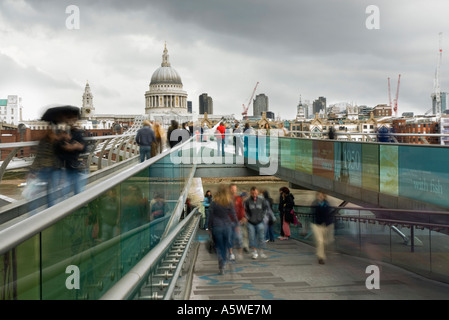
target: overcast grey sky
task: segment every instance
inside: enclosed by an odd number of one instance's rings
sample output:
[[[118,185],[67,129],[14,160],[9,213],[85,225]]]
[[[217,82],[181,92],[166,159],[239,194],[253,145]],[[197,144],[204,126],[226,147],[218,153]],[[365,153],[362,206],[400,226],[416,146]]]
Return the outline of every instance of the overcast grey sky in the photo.
[[[214,114],[234,113],[240,118],[243,104],[247,104],[256,83],[260,82],[256,94],[265,93],[269,98],[270,110],[285,119],[294,119],[299,98],[312,101],[324,95],[329,103],[350,102],[371,107],[388,102],[387,77],[391,78],[393,99],[395,94],[398,74],[401,74],[398,114],[409,111],[421,114],[430,109],[438,54],[438,33],[443,32],[443,62],[441,68],[441,91],[449,91],[448,63],[449,41],[449,2],[445,0],[379,1],[349,0],[172,0],[91,1],[83,0],[0,0],[0,99],[18,93],[23,99],[24,119],[40,118],[43,106],[55,103],[61,103],[81,106],[85,84],[88,79],[93,93],[96,113],[144,114],[145,96],[152,74],[160,65],[165,41],[168,49],[172,66],[180,74],[194,111],[198,112],[198,96],[206,92],[214,99]],[[70,5],[76,5],[80,11],[80,29],[69,30],[65,22],[70,16],[65,9]],[[365,10],[370,4],[379,7],[379,29],[368,29],[365,22],[373,15]]]

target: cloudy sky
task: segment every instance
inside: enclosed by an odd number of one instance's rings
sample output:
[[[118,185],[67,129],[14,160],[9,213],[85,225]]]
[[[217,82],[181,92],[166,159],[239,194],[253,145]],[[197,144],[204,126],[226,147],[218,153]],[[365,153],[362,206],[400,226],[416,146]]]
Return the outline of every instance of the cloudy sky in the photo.
[[[350,102],[371,107],[388,102],[387,78],[391,78],[393,99],[399,73],[401,77],[398,114],[408,111],[422,114],[430,108],[439,48],[439,33],[442,32],[443,59],[440,82],[442,91],[449,91],[448,63],[449,41],[449,2],[445,0],[393,0],[184,0],[120,0],[98,1],[76,0],[0,0],[0,99],[16,93],[23,98],[24,120],[39,118],[45,105],[60,103],[80,106],[87,79],[93,92],[96,113],[144,114],[145,96],[152,74],[160,65],[165,41],[169,50],[171,65],[180,74],[194,111],[198,113],[198,96],[206,92],[214,99],[214,113],[241,116],[242,104],[247,104],[255,85],[259,81],[256,94],[265,93],[269,98],[269,109],[284,119],[294,118],[299,98],[312,101],[324,95],[329,103]],[[67,29],[67,21],[73,22],[71,12],[65,13],[70,4],[79,7],[79,29]],[[379,9],[378,20],[374,19],[375,12],[366,10],[372,4]],[[367,20],[369,25],[379,21],[378,29],[367,29]]]

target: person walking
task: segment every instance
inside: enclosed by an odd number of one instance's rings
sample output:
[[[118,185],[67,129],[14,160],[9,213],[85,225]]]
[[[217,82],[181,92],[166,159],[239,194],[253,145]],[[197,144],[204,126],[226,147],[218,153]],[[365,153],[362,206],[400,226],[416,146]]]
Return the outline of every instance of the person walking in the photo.
[[[293,223],[293,218],[292,213],[294,206],[294,196],[287,187],[282,187],[280,190],[280,202],[279,209],[281,220],[281,230],[279,240],[288,240],[291,235],[290,230],[290,223]]]
[[[239,123],[236,123],[235,126],[233,133],[233,140],[235,148],[235,155],[238,156],[243,156],[244,152],[243,148],[244,144],[244,143],[242,140],[242,134],[243,132],[239,125]]]
[[[267,257],[264,252],[265,246],[265,230],[264,217],[268,208],[266,200],[262,197],[259,196],[258,190],[255,186],[250,189],[250,197],[246,200],[244,205],[246,214],[246,217],[248,221],[248,230],[250,241],[250,247],[253,249],[252,258],[257,260],[258,256],[265,258]]]
[[[210,205],[212,202],[212,194],[210,190],[207,190],[205,195],[204,198],[203,204],[205,208],[205,217],[203,227],[206,230],[208,230],[209,210]]]
[[[64,177],[65,185],[63,193],[67,196],[73,190],[74,194],[80,193],[84,190],[86,182],[86,169],[84,164],[80,157],[82,153],[86,152],[87,148],[87,143],[84,138],[84,132],[77,124],[77,117],[66,116],[63,121],[69,128],[69,132],[65,133],[66,138],[61,140],[58,149],[58,155],[64,165]]]
[[[274,236],[273,227],[276,220],[276,219],[272,210],[273,204],[273,200],[270,196],[268,191],[264,189],[263,194],[264,198],[267,202],[268,208],[265,218],[264,223],[265,221],[265,230],[266,228],[265,237],[265,241],[268,242],[274,242]]]
[[[224,269],[227,262],[227,257],[230,247],[232,232],[232,230],[235,226],[233,221],[237,221],[237,217],[234,208],[231,195],[228,187],[222,184],[219,187],[209,208],[209,216],[208,227],[210,236],[213,237],[218,258],[219,273],[224,275]]]
[[[151,157],[153,157],[163,152],[164,147],[163,143],[165,142],[165,134],[161,124],[159,122],[155,122],[153,126],[154,131],[155,135],[155,140],[152,144],[151,153]]]
[[[137,131],[137,132],[135,140],[138,145],[139,145],[140,149],[140,162],[143,162],[151,158],[151,149],[152,143],[156,141],[155,133],[154,132],[151,128],[150,122],[146,120],[144,121],[143,122],[143,127]]]
[[[242,196],[238,195],[238,188],[236,184],[230,184],[230,191],[234,206],[237,218],[237,222],[235,228],[233,229],[233,233],[230,252],[230,260],[235,260],[235,256],[233,253],[234,246],[237,250],[238,259],[241,260],[243,257],[242,250],[243,252],[243,234],[242,229],[247,227],[246,226],[245,209],[244,209]]]
[[[225,135],[226,129],[223,122],[221,122],[218,127],[217,127],[215,136],[217,141],[217,154],[220,155],[220,152],[223,157],[225,154],[224,148],[225,146]],[[220,151],[221,148],[221,153]]]
[[[31,187],[38,185],[39,182],[44,182],[47,194],[47,204],[49,208],[57,203],[57,198],[56,191],[60,184],[62,178],[63,170],[62,172],[63,163],[59,157],[57,151],[57,146],[62,136],[54,129],[48,129],[40,141],[37,148],[35,159],[31,165],[27,181],[27,186],[25,198],[28,200],[34,200],[35,196],[40,192],[39,188]],[[33,212],[37,207],[34,202],[30,202],[30,207],[29,211]]]
[[[312,229],[314,234],[316,245],[316,253],[318,260],[318,264],[324,264],[326,259],[326,250],[327,246],[331,244],[334,240],[334,220],[333,213],[331,209],[326,195],[322,192],[316,192],[316,198],[313,202],[312,205],[314,212],[314,222],[312,225]]]
[[[180,135],[178,131],[179,129],[179,123],[175,120],[171,120],[171,124],[169,128],[168,127],[167,136],[168,143],[170,147],[171,148],[172,148],[176,145],[182,141],[182,135]]]

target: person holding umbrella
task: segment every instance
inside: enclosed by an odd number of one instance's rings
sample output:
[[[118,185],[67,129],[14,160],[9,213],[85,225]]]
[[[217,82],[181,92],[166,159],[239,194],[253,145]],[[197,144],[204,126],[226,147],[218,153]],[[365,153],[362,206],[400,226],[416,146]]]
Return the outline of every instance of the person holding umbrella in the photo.
[[[80,119],[80,110],[78,107],[67,105],[62,106],[57,106],[47,109],[42,118],[43,121],[47,121],[57,125],[66,125],[69,130],[60,132],[61,139],[60,137],[56,146],[56,153],[62,164],[64,171],[64,178],[66,184],[63,191],[66,196],[71,191],[72,187],[75,195],[83,191],[85,183],[84,174],[84,166],[80,158],[81,153],[86,152],[86,143],[84,137],[84,132],[76,126],[76,122]]]

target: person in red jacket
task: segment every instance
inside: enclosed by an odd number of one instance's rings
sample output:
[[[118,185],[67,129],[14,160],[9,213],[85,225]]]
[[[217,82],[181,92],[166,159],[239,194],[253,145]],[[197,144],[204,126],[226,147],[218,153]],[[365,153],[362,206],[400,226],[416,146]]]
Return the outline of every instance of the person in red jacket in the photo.
[[[216,130],[217,148],[218,154],[220,154],[220,147],[221,149],[221,155],[224,156],[225,154],[224,148],[225,142],[225,133],[226,129],[223,122],[221,122],[217,128]]]
[[[231,239],[230,252],[230,260],[235,260],[235,256],[233,253],[233,248],[236,248],[238,252],[238,258],[240,261],[243,257],[242,253],[243,251],[243,239],[242,228],[246,224],[245,211],[243,204],[243,200],[241,196],[237,194],[238,189],[236,184],[231,184],[229,188],[234,205],[236,216],[238,221],[236,221],[235,226]]]

